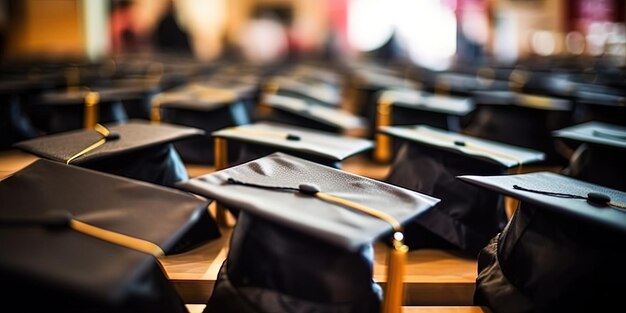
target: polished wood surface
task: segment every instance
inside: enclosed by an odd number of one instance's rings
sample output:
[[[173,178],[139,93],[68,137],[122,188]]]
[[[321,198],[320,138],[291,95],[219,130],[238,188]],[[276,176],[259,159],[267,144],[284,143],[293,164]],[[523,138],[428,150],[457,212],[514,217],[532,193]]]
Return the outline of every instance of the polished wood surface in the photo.
[[[15,172],[27,166],[39,158],[34,155],[17,150],[13,149],[8,150],[0,151],[0,180],[1,180],[11,175]]]

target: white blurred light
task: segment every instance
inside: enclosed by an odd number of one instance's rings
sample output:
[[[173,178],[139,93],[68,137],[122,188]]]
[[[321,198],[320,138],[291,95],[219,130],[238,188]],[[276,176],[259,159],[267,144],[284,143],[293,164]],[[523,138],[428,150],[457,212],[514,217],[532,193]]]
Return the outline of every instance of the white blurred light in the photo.
[[[593,56],[598,56],[604,54],[604,47],[607,37],[607,35],[604,23],[597,22],[589,24],[588,31],[586,38],[588,53]]]
[[[477,44],[484,44],[487,42],[489,29],[488,21],[485,13],[480,10],[474,8],[470,8],[463,11],[462,24],[462,31],[466,38],[473,42]]]
[[[390,11],[394,6],[383,0],[350,0],[348,9],[347,26],[348,43],[357,50],[366,52],[374,50],[384,45],[391,37],[393,33],[393,26]]]
[[[580,55],[584,52],[585,46],[585,39],[583,34],[579,32],[575,31],[571,32],[570,32],[566,35],[565,42],[567,51],[571,54],[576,55]]]
[[[498,61],[506,63],[514,63],[518,57],[518,37],[519,27],[517,23],[517,16],[514,11],[508,10],[501,10],[496,17],[496,24],[494,28],[495,33],[494,44],[494,52]]]
[[[266,63],[278,60],[286,55],[288,48],[287,34],[285,28],[277,21],[269,19],[257,19],[249,21],[247,27],[245,27],[240,43],[243,53],[247,60],[260,63]]]
[[[440,0],[398,0],[395,6],[397,10],[395,17],[398,33],[406,43],[410,56],[414,62],[426,67],[436,70],[441,70],[449,67],[456,52],[456,25],[456,18],[452,9],[441,4]]]
[[[539,55],[544,56],[548,56],[554,54],[556,47],[556,41],[553,33],[549,31],[537,31],[533,33],[531,41],[531,46],[534,52]]]

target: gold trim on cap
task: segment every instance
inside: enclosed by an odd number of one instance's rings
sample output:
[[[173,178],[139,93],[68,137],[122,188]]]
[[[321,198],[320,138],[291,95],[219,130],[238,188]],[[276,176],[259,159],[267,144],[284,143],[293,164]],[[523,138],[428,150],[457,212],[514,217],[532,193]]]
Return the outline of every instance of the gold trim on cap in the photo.
[[[99,117],[99,108],[100,96],[98,92],[89,91],[85,96],[84,101],[84,128],[87,129],[93,128],[98,123]]]
[[[103,138],[100,139],[94,143],[82,150],[69,157],[66,162],[66,164],[70,164],[72,161],[81,156],[89,152],[94,150],[102,145],[107,142],[107,138],[110,134],[110,131],[105,127],[100,124],[96,124],[94,128]]]
[[[149,241],[126,235],[101,228],[73,219],[70,222],[70,228],[77,231],[90,236],[115,244],[138,251],[153,255],[157,257],[165,254],[163,250],[157,245]]]

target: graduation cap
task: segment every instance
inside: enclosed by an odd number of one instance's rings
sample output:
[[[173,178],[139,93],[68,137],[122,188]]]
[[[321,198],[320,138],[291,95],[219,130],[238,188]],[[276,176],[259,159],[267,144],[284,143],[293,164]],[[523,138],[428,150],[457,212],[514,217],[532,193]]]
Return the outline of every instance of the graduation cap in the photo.
[[[97,123],[125,122],[129,119],[118,93],[105,91],[75,90],[71,90],[56,91],[43,94],[41,98],[34,114],[41,116],[45,114],[47,123],[41,126],[42,130],[47,133],[56,133],[84,128],[91,128]]]
[[[221,234],[207,211],[208,202],[180,191],[47,160],[39,159],[27,167],[0,182],[0,250],[0,276],[6,287],[4,293],[4,305],[25,306],[28,311],[87,312],[186,312],[184,304],[154,258],[184,252]]]
[[[394,125],[408,125],[423,124],[443,129],[455,131],[460,131],[462,126],[461,118],[468,116],[475,108],[472,98],[435,95],[416,90],[403,89],[405,90],[386,90],[381,93],[378,101],[375,119],[371,120],[371,130],[380,127]],[[380,134],[376,134],[376,148],[374,156],[377,161],[384,162],[388,162],[392,156],[392,151],[397,151],[397,146],[392,148],[392,144],[387,136]]]
[[[122,103],[125,111],[129,119],[140,119],[151,120],[152,100],[161,90],[159,77],[142,76],[142,77],[117,78],[109,80],[100,80],[92,89],[105,91],[108,95],[118,97]]]
[[[324,106],[302,98],[277,94],[263,94],[262,104],[272,109],[271,112],[265,119],[280,123],[288,124],[330,132],[343,133],[354,129],[358,129],[365,126],[364,120],[343,109]]]
[[[494,175],[503,174],[514,168],[521,170],[522,165],[543,160],[545,155],[541,152],[446,131],[423,125],[381,128],[380,132],[403,141],[404,143],[392,164],[386,181],[392,184],[434,196],[442,200],[436,207],[417,218],[406,227],[405,237],[410,248],[442,248],[459,250],[473,256],[496,234],[500,231],[506,222],[507,217],[501,199],[497,196],[456,180],[455,176],[468,174],[481,175]]]
[[[181,188],[214,199],[227,206],[241,211],[234,229],[227,258],[222,267],[207,307],[207,311],[240,312],[246,308],[269,312],[317,311],[322,312],[380,312],[381,290],[372,280],[373,265],[372,242],[402,228],[402,224],[427,210],[439,201],[434,198],[281,153],[275,153],[263,158],[180,183]],[[402,300],[402,282],[402,258],[408,249],[401,242],[399,232],[391,249],[388,281],[385,291],[385,313],[395,308],[399,311]]]
[[[79,130],[44,136],[20,142],[13,146],[44,158],[127,177],[163,185],[173,185],[175,182],[188,179],[186,168],[172,143],[182,139],[204,134],[201,130],[187,127],[164,124],[154,124],[141,120],[133,120],[127,123],[98,125],[95,129]]]
[[[463,128],[463,132],[470,135],[501,142],[505,142],[514,145],[538,150],[546,153],[546,163],[561,165],[567,162],[560,153],[551,135],[551,131],[564,127],[569,124],[573,110],[573,105],[570,100],[556,97],[505,91],[477,91],[474,95],[474,100],[477,107],[471,121]]]
[[[340,107],[342,99],[341,96],[341,90],[339,86],[309,77],[304,77],[298,76],[294,77],[288,76],[277,76],[269,79],[265,84],[265,90],[268,91],[270,90],[275,93],[305,99],[316,103],[322,105],[330,107]]]
[[[506,80],[496,79],[495,75],[495,70],[488,68],[482,68],[474,74],[453,72],[443,72],[436,75],[435,78],[434,92],[443,95],[470,96],[474,91],[483,90],[509,90],[509,82]]]
[[[260,122],[256,123],[223,129],[212,133],[217,145],[223,145],[229,142],[243,142],[239,158],[235,163],[239,164],[279,151],[322,164],[338,168],[342,167],[339,163],[349,157],[372,148],[373,143],[369,140],[330,133],[283,124],[268,122]],[[227,156],[216,156],[216,159],[227,160]],[[215,151],[228,151],[223,148],[216,148]],[[220,169],[227,166],[225,165],[216,167]]]
[[[196,79],[193,83],[208,88],[227,89],[232,91],[236,94],[239,101],[243,102],[250,120],[257,120],[257,105],[260,92],[260,78],[258,75],[250,74],[240,75],[229,74],[227,75],[213,75],[208,78]]]
[[[9,147],[14,143],[23,140],[36,137],[40,135],[39,131],[36,129],[27,113],[26,105],[24,96],[32,92],[37,92],[38,88],[36,82],[24,78],[16,80],[0,80],[0,150]]]
[[[494,313],[503,312],[574,312],[611,311],[623,302],[623,293],[620,287],[626,276],[623,266],[624,258],[621,249],[626,242],[626,193],[549,172],[536,172],[531,174],[496,176],[460,176],[461,180],[493,192],[511,196],[521,200],[521,204],[505,229],[493,239],[480,253],[478,264],[479,273],[475,293],[475,304],[489,307]]]
[[[592,121],[604,122],[618,125],[622,125],[626,124],[626,93],[621,87],[620,89],[609,86],[597,84],[586,84],[580,83],[575,85],[574,97],[576,105],[574,117],[574,121],[577,123]]]
[[[250,117],[244,103],[238,97],[236,91],[230,89],[209,87],[198,84],[191,84],[177,89],[159,94],[153,101],[153,120],[199,128],[206,132],[205,136],[186,140],[175,144],[176,148],[185,162],[199,164],[212,164],[214,155],[212,138],[210,138],[210,132],[226,127],[246,124],[250,123]],[[232,150],[230,155],[236,155],[236,150]]]
[[[388,69],[384,69],[377,67],[368,66],[355,69],[353,74],[352,85],[356,107],[352,110],[360,116],[371,119],[375,118],[378,95],[382,90],[395,89],[407,89],[420,90],[423,86],[415,80],[409,79],[403,75],[395,71]]]
[[[587,122],[555,131],[553,132],[553,136],[560,139],[575,150],[570,159],[569,165],[564,172],[569,176],[589,182],[621,190],[626,190],[626,177],[617,173],[626,173],[626,163],[624,162],[626,155],[626,127],[599,122]]]

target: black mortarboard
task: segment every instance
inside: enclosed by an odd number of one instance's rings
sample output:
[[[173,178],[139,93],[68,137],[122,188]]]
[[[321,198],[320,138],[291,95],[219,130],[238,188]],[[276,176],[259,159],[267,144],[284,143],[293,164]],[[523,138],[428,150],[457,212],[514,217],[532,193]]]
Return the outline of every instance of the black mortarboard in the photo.
[[[199,164],[212,164],[214,155],[213,146],[213,141],[210,137],[210,132],[226,127],[246,124],[250,123],[250,117],[244,103],[240,101],[236,91],[226,88],[218,88],[208,87],[197,84],[191,84],[177,89],[159,94],[154,100],[153,110],[156,115],[152,119],[174,124],[183,125],[199,128],[206,132],[205,136],[186,140],[175,144],[176,148],[185,162]],[[237,154],[234,149],[231,154]]]
[[[355,129],[363,128],[365,124],[363,119],[358,117],[343,109],[329,107],[315,103],[307,99],[291,96],[275,94],[264,94],[262,104],[271,108],[271,113],[265,118],[275,122],[288,124],[325,131],[339,133],[343,133]]]
[[[214,75],[207,78],[199,78],[195,80],[193,84],[210,88],[231,90],[236,94],[239,101],[243,102],[247,110],[250,120],[255,120],[257,115],[257,105],[260,92],[260,77],[252,74],[240,75],[229,74],[227,75]]]
[[[270,312],[293,312],[308,311],[331,312],[380,312],[381,290],[372,280],[373,268],[372,242],[400,227],[403,223],[422,213],[438,202],[435,198],[318,164],[281,153],[275,153],[260,159],[196,178],[180,184],[183,189],[214,199],[227,206],[241,210],[231,238],[229,253],[220,273],[207,308],[208,312],[241,312],[246,308]],[[401,305],[401,294],[391,291],[397,283],[402,284],[402,271],[388,277],[385,305]],[[394,244],[391,259],[395,258],[406,252],[406,246]],[[390,264],[391,271],[401,269]],[[391,301],[392,294],[399,297]]]
[[[151,120],[152,99],[161,91],[160,81],[159,77],[154,77],[146,76],[144,77],[118,78],[110,80],[103,80],[98,83],[99,87],[94,86],[93,89],[100,90],[111,96],[116,96],[122,103],[125,111],[129,119],[138,119]]]
[[[597,122],[587,122],[555,131],[553,133],[554,137],[561,139],[575,150],[570,158],[570,162],[564,173],[572,177],[589,182],[621,190],[626,190],[626,177],[618,173],[626,173],[626,132],[626,127]]]
[[[376,118],[370,121],[371,129],[376,129],[377,127],[395,125],[408,125],[423,124],[446,130],[458,131],[462,128],[461,118],[468,116],[475,108],[472,98],[435,95],[415,90],[403,89],[405,90],[386,90],[381,93],[378,100]],[[375,157],[378,161],[385,162],[389,161],[392,157],[391,151],[397,151],[399,145],[392,145],[387,137],[378,133],[376,137],[376,144]]]
[[[340,107],[342,99],[341,90],[338,85],[334,85],[320,80],[313,79],[309,77],[302,77],[298,76],[294,77],[288,76],[276,76],[269,79],[265,84],[265,91],[271,91],[277,94],[301,98],[308,100],[321,105],[332,107]]]
[[[489,307],[494,313],[505,312],[574,312],[611,311],[623,302],[623,293],[620,287],[626,276],[621,248],[626,242],[626,193],[549,172],[537,172],[532,174],[496,176],[461,176],[460,179],[483,188],[520,199],[521,203],[506,228],[491,241],[480,253],[478,264],[479,271],[475,295],[475,304]]]
[[[495,79],[495,70],[487,68],[483,68],[475,74],[452,72],[443,72],[436,75],[435,78],[434,92],[441,94],[463,96],[469,96],[474,92],[480,90],[508,90],[509,86],[509,82],[507,80]]]
[[[122,102],[118,93],[102,90],[98,91],[82,90],[69,90],[44,93],[41,98],[34,114],[41,116],[46,116],[46,125],[41,125],[42,130],[47,133],[57,133],[66,131],[92,127],[96,123],[126,122],[128,118]]]
[[[41,159],[0,182],[0,276],[6,287],[4,293],[5,305],[19,306],[27,305],[26,311],[88,312],[186,312],[184,305],[175,290],[159,267],[155,257],[183,252],[220,235],[218,230],[207,209],[208,202],[176,190]]]
[[[355,69],[352,80],[352,88],[354,95],[355,106],[352,110],[358,114],[368,119],[374,119],[376,114],[376,107],[378,99],[378,93],[383,90],[392,89],[401,89],[405,88],[417,90],[421,89],[422,85],[416,81],[412,80],[397,72],[389,69],[385,69],[375,66],[366,66],[364,67]]]
[[[27,113],[25,100],[25,96],[30,93],[36,93],[39,88],[37,82],[23,78],[8,80],[4,79],[0,81],[0,150],[8,147],[15,142],[35,137],[40,135],[38,130],[34,126],[30,118]]]
[[[236,164],[242,163],[276,152],[283,152],[329,166],[340,168],[340,162],[349,157],[372,148],[373,143],[369,140],[323,132],[289,125],[267,122],[258,122],[258,123],[223,129],[212,133],[216,141],[221,140],[239,142],[243,143]]]
[[[571,118],[573,106],[570,100],[561,98],[547,96],[504,91],[479,91],[474,94],[474,100],[477,107],[471,122],[463,129],[464,133],[491,140],[508,143],[514,145],[538,150],[546,153],[546,162],[552,164],[561,164],[566,161],[559,152],[551,135],[551,131],[568,125]]]
[[[188,179],[187,171],[184,165],[172,143],[187,138],[204,134],[201,130],[187,127],[164,124],[154,124],[141,120],[133,120],[127,123],[117,124],[109,124],[104,128],[99,125],[96,129],[78,130],[45,136],[17,143],[15,147],[48,159],[145,181],[165,185],[172,185],[176,182]]]
[[[437,197],[443,199],[438,205],[415,220],[406,229],[406,238],[410,248],[428,247],[458,249],[474,256],[506,223],[506,213],[500,198],[475,187],[462,183],[454,178],[459,175],[469,174],[480,175],[494,175],[506,173],[510,168],[520,167],[524,164],[543,160],[544,154],[540,152],[442,130],[423,125],[386,128],[379,129],[382,133],[403,140],[404,144],[395,158],[386,182]]]
[[[581,84],[574,84],[574,95],[576,106],[576,110],[574,116],[574,122],[579,123],[590,121],[594,121],[603,122],[620,125],[626,124],[626,93],[622,87],[620,89],[608,86],[596,84]]]

